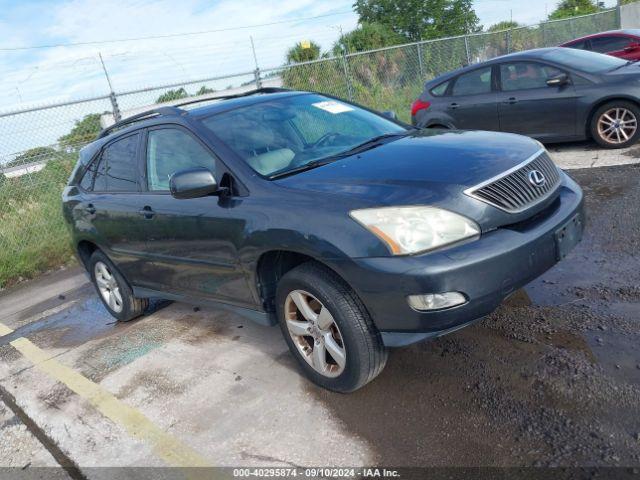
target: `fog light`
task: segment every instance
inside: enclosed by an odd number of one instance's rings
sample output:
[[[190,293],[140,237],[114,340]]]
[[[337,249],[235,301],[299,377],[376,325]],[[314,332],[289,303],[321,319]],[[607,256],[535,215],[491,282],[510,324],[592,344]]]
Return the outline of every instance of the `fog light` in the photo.
[[[456,292],[448,292],[444,293],[434,294],[412,295],[407,297],[409,305],[416,311],[425,311],[445,309],[464,304],[467,300],[463,293]]]

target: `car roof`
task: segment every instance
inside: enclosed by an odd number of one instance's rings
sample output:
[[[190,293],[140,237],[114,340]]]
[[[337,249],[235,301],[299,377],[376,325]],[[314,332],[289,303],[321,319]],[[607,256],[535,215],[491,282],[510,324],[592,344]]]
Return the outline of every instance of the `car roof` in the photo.
[[[482,62],[466,66],[439,76],[426,83],[426,87],[430,88],[466,72],[471,71],[498,63],[501,63],[506,60],[538,60],[542,59],[548,54],[563,47],[550,47],[548,48],[541,48],[528,50],[504,55]]]
[[[597,33],[577,38],[566,42],[561,45],[565,45],[580,41],[596,38],[609,35],[625,35],[632,36],[640,38],[640,29],[620,29],[616,30],[611,30]]]
[[[213,97],[205,99],[191,100],[187,99],[183,102],[172,106],[162,106],[124,119],[104,129],[92,144],[102,145],[112,139],[143,128],[160,123],[165,120],[188,117],[193,118],[200,118],[235,109],[241,107],[260,103],[271,100],[312,93],[310,92],[296,91],[279,88],[263,88],[228,97]],[[206,105],[198,105],[206,102]]]

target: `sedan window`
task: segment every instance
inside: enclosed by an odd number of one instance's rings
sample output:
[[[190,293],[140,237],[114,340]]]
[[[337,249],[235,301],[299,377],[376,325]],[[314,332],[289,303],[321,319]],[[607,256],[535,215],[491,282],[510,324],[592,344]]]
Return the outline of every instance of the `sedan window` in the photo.
[[[562,73],[561,71],[553,67],[537,63],[527,62],[514,62],[500,65],[502,91],[512,91],[534,89],[547,87],[547,80]]]
[[[177,128],[162,128],[150,130],[148,134],[147,147],[147,167],[148,187],[149,191],[169,191],[169,178],[178,171],[191,168],[202,167],[209,169],[215,176],[215,159],[211,153],[189,134]]]
[[[618,51],[622,50],[626,47],[630,45],[631,41],[628,37],[612,36],[608,36],[606,37],[601,37],[595,38],[591,40],[592,50],[596,52],[602,53],[606,53]]]
[[[446,92],[449,86],[449,81],[442,83],[431,90],[431,94],[434,96],[439,97],[445,95]]]
[[[575,49],[588,50],[588,44],[586,40],[580,40],[582,41],[577,41],[566,45],[567,47]]]
[[[545,60],[559,64],[568,68],[587,73],[596,73],[608,71],[624,66],[627,62],[626,60],[590,51],[566,48],[557,48],[551,50],[543,55]]]
[[[459,76],[456,80],[452,92],[454,96],[474,95],[490,93],[492,89],[491,81],[492,73],[492,67],[485,67]]]

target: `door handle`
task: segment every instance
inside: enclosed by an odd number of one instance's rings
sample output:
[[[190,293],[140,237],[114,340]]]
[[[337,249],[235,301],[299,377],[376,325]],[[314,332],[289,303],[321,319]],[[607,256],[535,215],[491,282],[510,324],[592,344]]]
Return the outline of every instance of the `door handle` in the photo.
[[[454,110],[458,108],[459,106],[459,104],[455,103],[451,103],[449,107]]]
[[[514,97],[510,97],[510,98],[502,103],[507,104],[514,104],[518,103],[518,102],[517,98]]]
[[[146,206],[137,212],[141,215],[146,219],[151,219],[155,216],[155,212],[153,210],[150,206]]]
[[[86,212],[91,215],[95,214],[97,210],[96,209],[93,204],[89,204],[85,209]]]

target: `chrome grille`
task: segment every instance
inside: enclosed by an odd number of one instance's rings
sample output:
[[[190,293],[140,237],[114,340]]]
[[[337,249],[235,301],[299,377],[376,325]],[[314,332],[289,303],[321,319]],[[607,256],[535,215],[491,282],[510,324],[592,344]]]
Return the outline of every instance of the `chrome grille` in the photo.
[[[464,193],[510,213],[519,213],[549,197],[557,188],[560,183],[560,173],[547,152],[543,151],[525,164],[505,173],[478,186],[473,187]],[[535,169],[544,175],[546,182],[541,186],[536,186],[529,180],[529,174]]]

